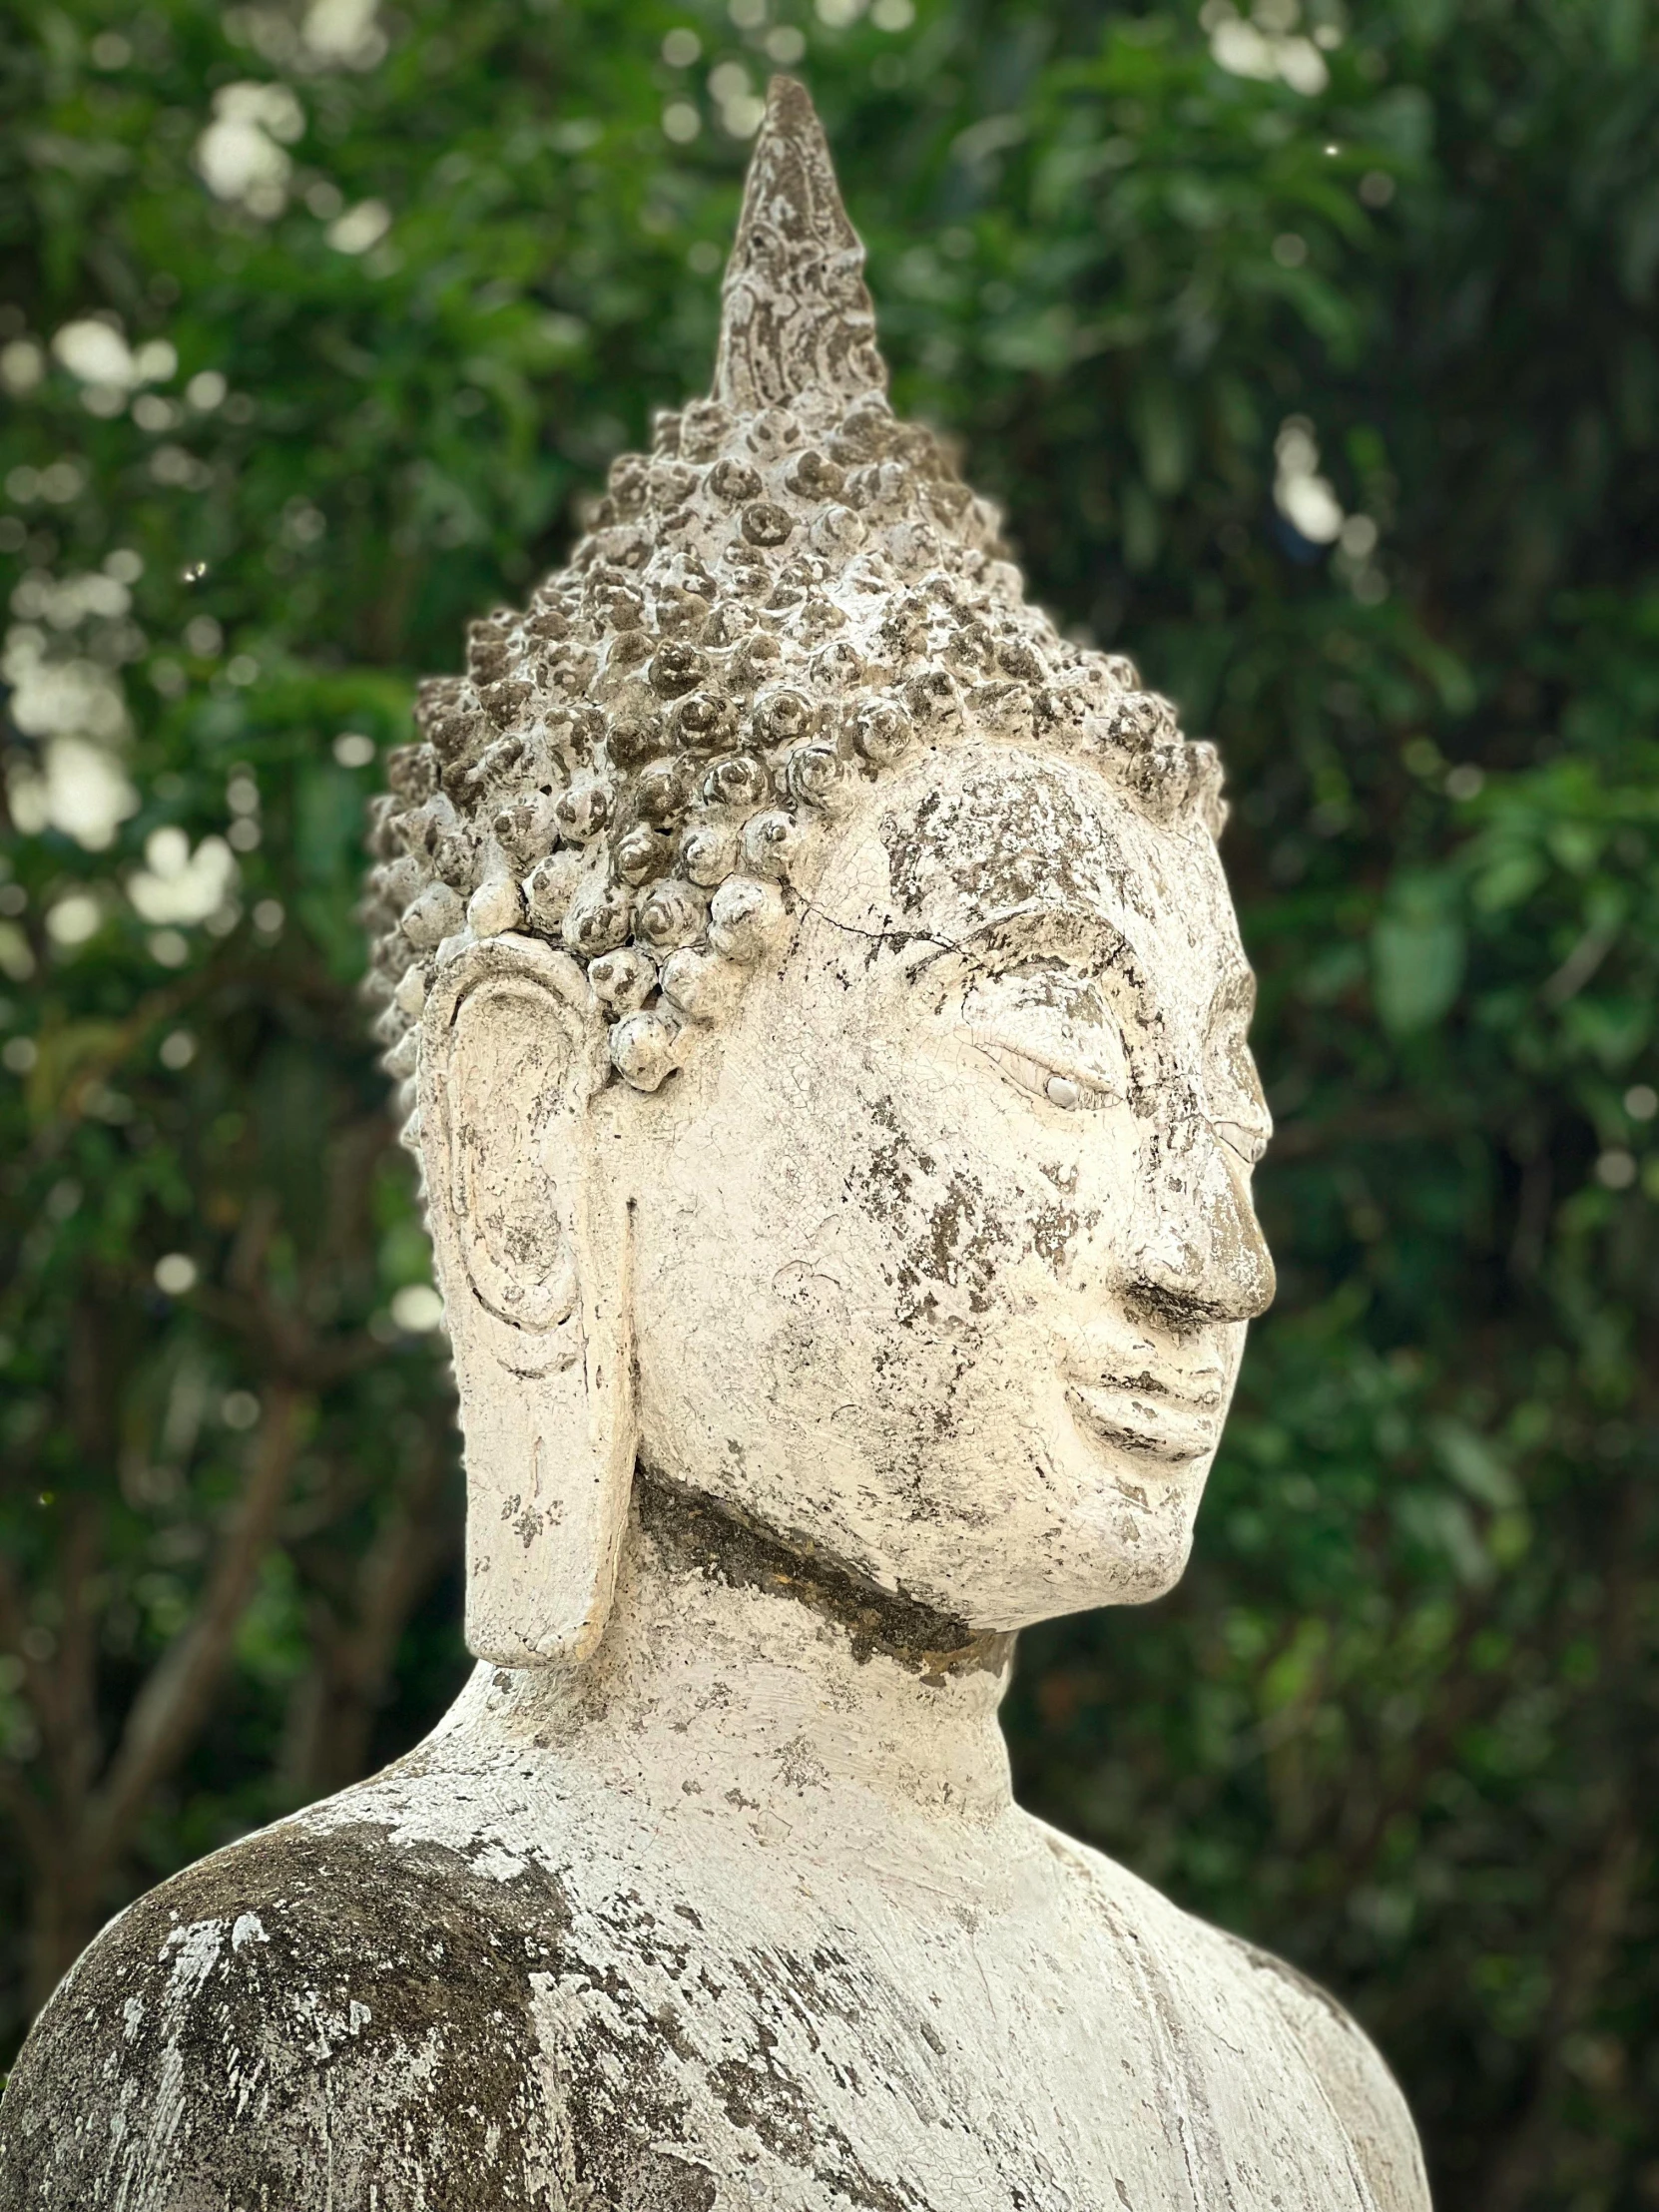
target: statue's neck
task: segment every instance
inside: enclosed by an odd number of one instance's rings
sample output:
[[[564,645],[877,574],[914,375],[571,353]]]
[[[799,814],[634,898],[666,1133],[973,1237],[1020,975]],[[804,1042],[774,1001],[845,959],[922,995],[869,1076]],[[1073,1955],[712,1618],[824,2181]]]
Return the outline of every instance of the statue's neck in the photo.
[[[452,1722],[468,1738],[510,1746],[517,1761],[539,1750],[556,1785],[621,1793],[652,1818],[813,1852],[822,1844],[841,1858],[862,1848],[928,1858],[960,1850],[1011,1811],[1009,1768],[996,1714],[1012,1661],[1012,1637],[971,1637],[961,1622],[879,1592],[834,1566],[799,1553],[707,1501],[690,1499],[642,1475],[611,1616],[600,1651],[579,1669],[514,1672],[481,1667]]]

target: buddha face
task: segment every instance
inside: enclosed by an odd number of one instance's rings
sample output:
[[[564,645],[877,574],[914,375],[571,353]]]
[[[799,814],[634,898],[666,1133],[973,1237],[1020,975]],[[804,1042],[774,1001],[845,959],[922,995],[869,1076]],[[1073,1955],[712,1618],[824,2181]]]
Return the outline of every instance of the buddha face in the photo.
[[[655,1098],[608,1090],[595,1107],[635,1222],[631,1280],[641,1458],[660,1473],[718,1497],[980,1629],[1009,1629],[1075,1608],[1156,1598],[1178,1578],[1239,1366],[1247,1321],[1271,1302],[1274,1277],[1249,1196],[1269,1122],[1246,1040],[1253,989],[1213,840],[1196,819],[1157,825],[1085,764],[974,744],[931,754],[871,790],[833,844],[778,973],[754,980],[735,1019]]]

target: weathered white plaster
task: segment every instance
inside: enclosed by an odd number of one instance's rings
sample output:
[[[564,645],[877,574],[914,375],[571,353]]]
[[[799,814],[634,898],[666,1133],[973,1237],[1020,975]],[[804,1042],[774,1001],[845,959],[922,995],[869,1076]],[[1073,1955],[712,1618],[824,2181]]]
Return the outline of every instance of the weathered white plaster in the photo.
[[[996,1716],[1019,1626],[1072,1608],[1155,1598],[1181,1574],[1250,1320],[1273,1294],[1249,1184],[1268,1126],[1246,1039],[1252,989],[1216,853],[1217,772],[1123,663],[1063,646],[994,549],[994,520],[886,410],[858,257],[806,96],[781,81],[755,159],[711,406],[689,412],[525,619],[497,617],[465,687],[427,706],[428,745],[380,822],[381,981],[389,1065],[419,1091],[414,1118],[467,1434],[470,1687],[426,1744],[386,1773],[190,1871],[115,1922],[53,1999],[0,2112],[0,2211],[644,2207],[902,2212],[1415,2212],[1427,2202],[1411,2123],[1382,2061],[1322,1991],[1016,1808]],[[702,702],[685,729],[651,699]]]

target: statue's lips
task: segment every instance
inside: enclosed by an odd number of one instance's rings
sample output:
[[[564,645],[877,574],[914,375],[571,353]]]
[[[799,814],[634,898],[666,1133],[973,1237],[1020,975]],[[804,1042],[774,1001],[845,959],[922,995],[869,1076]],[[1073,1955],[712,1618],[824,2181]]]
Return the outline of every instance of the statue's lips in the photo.
[[[1165,1388],[1107,1382],[1092,1385],[1068,1384],[1065,1395],[1075,1418],[1087,1434],[1118,1451],[1176,1466],[1210,1455],[1218,1440],[1225,1407],[1220,1389],[1190,1396],[1179,1395]]]

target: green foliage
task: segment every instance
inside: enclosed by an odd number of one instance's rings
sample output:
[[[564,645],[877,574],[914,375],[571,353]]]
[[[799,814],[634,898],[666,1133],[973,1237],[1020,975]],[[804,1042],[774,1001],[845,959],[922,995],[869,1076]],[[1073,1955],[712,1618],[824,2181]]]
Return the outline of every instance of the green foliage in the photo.
[[[14,26],[0,61],[1,563],[8,569],[11,829],[0,895],[4,1485],[0,1495],[0,1936],[13,2030],[104,1911],[180,1862],[408,1742],[457,1678],[454,1452],[412,1190],[353,999],[358,820],[420,670],[458,665],[462,622],[553,564],[609,457],[706,377],[754,91],[773,58],[805,59],[865,238],[899,404],[959,433],[1047,601],[1142,666],[1226,752],[1238,811],[1226,845],[1263,991],[1258,1046],[1282,1133],[1259,1186],[1283,1289],[1254,1343],[1187,1583],[1162,1607],[1055,1624],[1029,1636],[1009,1723],[1026,1800],[1333,1983],[1373,2026],[1414,2099],[1446,2206],[1621,2208],[1659,2202],[1655,1822],[1659,912],[1659,38],[1642,0],[1312,0],[1104,11],[1075,0],[756,0],[405,3],[346,58],[315,44],[349,9],[65,0]],[[113,377],[49,352],[55,332],[100,315],[120,325]],[[51,746],[91,727],[105,772]]]

